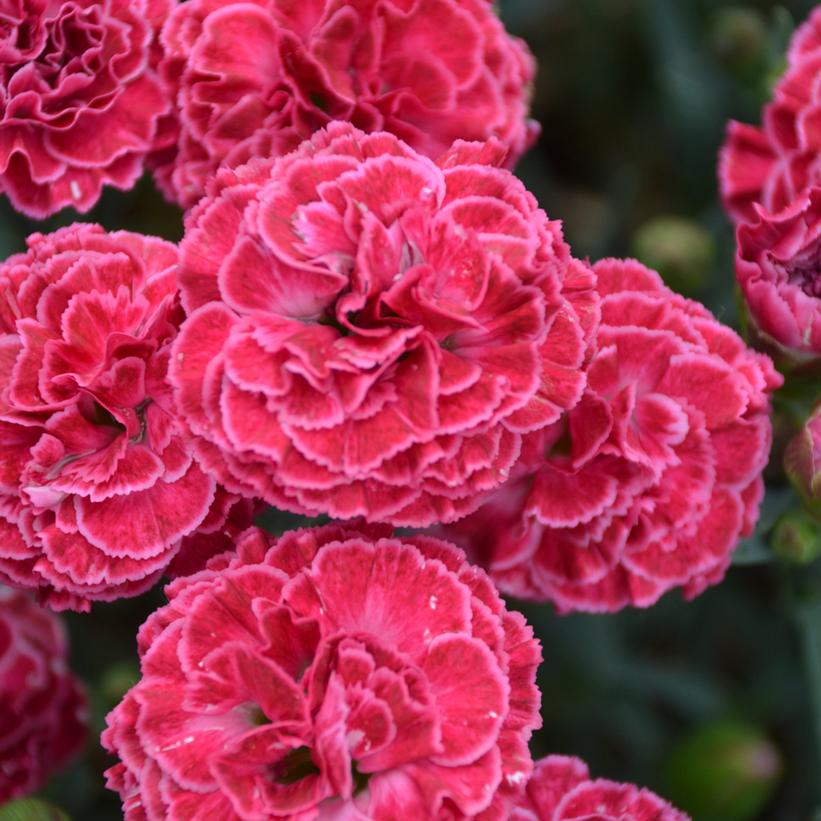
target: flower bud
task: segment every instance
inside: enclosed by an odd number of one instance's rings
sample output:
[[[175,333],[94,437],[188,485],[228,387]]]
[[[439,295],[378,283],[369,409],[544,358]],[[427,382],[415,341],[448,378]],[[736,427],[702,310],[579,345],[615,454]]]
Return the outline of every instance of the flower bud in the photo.
[[[795,435],[785,451],[784,458],[785,471],[808,509],[813,513],[821,514],[821,404],[815,410],[799,432]]]
[[[138,666],[131,662],[122,662],[111,667],[106,671],[100,683],[99,692],[106,706],[106,710],[110,709],[119,702],[128,690],[139,680],[140,675]]]
[[[711,270],[715,254],[715,246],[711,235],[701,226],[691,220],[673,216],[662,216],[649,221],[639,228],[634,238],[634,253],[644,264],[659,271],[667,284],[675,290],[687,293],[698,289],[706,280]]]
[[[785,560],[799,564],[808,564],[815,560],[821,552],[821,524],[803,510],[793,510],[786,513],[779,519],[773,532],[772,543],[774,552]]]
[[[669,798],[700,821],[749,821],[758,816],[769,800],[782,772],[782,760],[780,752],[758,728],[742,722],[724,720],[701,727],[681,742],[669,760]]]
[[[740,6],[731,6],[718,10],[714,17],[709,36],[711,49],[719,61],[733,72],[745,74],[753,67],[760,65],[766,59],[768,44],[768,25],[761,13],[756,10]]]

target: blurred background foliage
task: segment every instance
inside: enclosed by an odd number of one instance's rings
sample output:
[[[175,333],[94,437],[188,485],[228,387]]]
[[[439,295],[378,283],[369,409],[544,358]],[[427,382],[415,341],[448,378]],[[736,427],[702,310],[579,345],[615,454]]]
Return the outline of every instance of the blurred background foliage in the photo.
[[[700,821],[814,821],[821,818],[821,570],[813,560],[821,548],[817,524],[798,512],[796,497],[787,489],[777,452],[795,421],[778,405],[776,453],[767,472],[769,489],[759,533],[741,547],[725,582],[689,604],[673,593],[652,609],[609,616],[557,616],[547,607],[521,606],[543,643],[545,660],[540,675],[545,726],[534,738],[535,755],[558,752],[583,756],[595,775],[641,783],[673,799]],[[635,255],[661,271],[672,288],[706,303],[721,320],[737,326],[740,320],[732,275],[733,236],[716,198],[715,161],[728,118],[754,122],[782,65],[788,37],[813,6],[810,0],[731,2],[719,0],[501,0],[501,12],[509,28],[526,39],[540,62],[533,114],[544,125],[540,143],[523,161],[518,171],[550,216],[564,220],[566,234],[578,256]],[[94,723],[86,757],[54,780],[42,794],[77,820],[106,821],[122,817],[117,799],[103,789],[101,771],[111,763],[95,741],[104,716],[138,676],[135,631],[146,615],[163,601],[160,590],[134,601],[96,606],[91,616],[68,615],[74,666],[90,687]],[[127,228],[178,239],[182,218],[144,181],[129,194],[109,191],[90,217],[110,228]],[[69,211],[38,225],[26,220],[0,204],[0,254],[19,250],[27,232],[54,228],[77,218]],[[1,820],[54,817],[8,807],[0,811]],[[294,517],[271,513],[264,524],[275,531],[295,525]]]

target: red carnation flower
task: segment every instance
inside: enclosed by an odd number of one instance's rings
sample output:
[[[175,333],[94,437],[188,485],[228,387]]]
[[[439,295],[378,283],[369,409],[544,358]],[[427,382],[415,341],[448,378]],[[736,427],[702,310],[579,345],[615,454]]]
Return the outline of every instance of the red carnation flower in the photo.
[[[722,578],[738,540],[752,532],[763,492],[761,473],[767,461],[771,437],[767,394],[782,382],[766,356],[749,351],[735,333],[719,324],[706,309],[669,291],[656,273],[633,261],[605,260],[595,266],[602,297],[598,349],[588,369],[588,391],[564,423],[528,438],[515,480],[499,491],[484,508],[448,532],[467,543],[505,592],[536,600],[551,600],[561,610],[615,611],[626,605],[649,606],[670,589],[681,586],[689,599]]]
[[[215,495],[215,484],[192,460],[186,427],[178,420],[166,374],[170,346],[180,320],[176,281],[177,249],[162,240],[124,232],[107,234],[97,226],[78,224],[49,235],[35,234],[28,238],[28,252],[11,257],[0,268],[0,495],[0,579],[37,591],[51,607],[87,609],[91,600],[109,600],[141,592],[155,582],[178,549],[181,538],[194,532],[206,517]],[[220,528],[220,513],[214,510],[212,527]]]
[[[98,201],[103,184],[129,189],[141,174],[146,153],[161,144],[158,129],[161,116],[170,112],[169,96],[153,67],[157,62],[155,35],[173,6],[169,0],[111,0],[106,3],[89,0],[55,3],[44,0],[1,0],[0,5],[0,189],[7,194],[15,208],[32,217],[40,219],[69,205],[84,213]]]
[[[27,795],[40,787],[51,772],[65,764],[83,745],[86,734],[86,704],[82,688],[67,668],[67,643],[63,628],[56,616],[40,608],[24,594],[0,586],[0,805],[13,798]]]
[[[762,128],[734,122],[729,123],[727,139],[720,156],[719,175],[722,198],[726,209],[736,222],[745,222],[757,219],[756,203],[771,212],[777,212],[791,203],[811,186],[821,184],[821,9],[816,9],[807,22],[795,32],[788,54],[788,67],[773,91],[773,100],[764,108]]]
[[[603,779],[591,780],[587,766],[580,759],[553,755],[536,762],[533,774],[527,786],[525,795],[511,815],[511,821],[689,821],[689,817],[653,793],[630,784],[621,784]]]
[[[821,265],[818,260],[821,243],[821,188],[813,188],[775,215],[761,210],[757,222],[740,226],[737,237],[736,274],[753,321],[760,332],[797,357],[811,357],[821,354]]]
[[[339,122],[275,163],[251,163],[236,172],[221,171],[217,184],[190,215],[181,247],[180,287],[189,316],[174,347],[170,373],[184,417],[198,436],[198,458],[229,489],[298,512],[326,512],[341,519],[359,516],[411,526],[455,519],[476,507],[482,494],[504,482],[518,457],[522,433],[545,427],[577,402],[584,385],[582,366],[598,306],[591,269],[571,258],[557,223],[550,222],[518,180],[493,164],[505,155],[500,143],[456,145],[437,166],[389,134],[368,135]]]
[[[334,0],[309,0],[296,4],[288,0],[191,0],[178,6],[161,33],[166,56],[160,68],[177,104],[180,133],[178,145],[155,158],[158,181],[169,197],[186,207],[196,203],[219,164],[236,165],[253,157],[279,156],[296,148],[301,141],[333,120],[348,120],[365,131],[391,131],[422,153],[437,159],[456,139],[485,140],[495,135],[510,146],[512,162],[535,140],[537,126],[526,119],[536,62],[522,41],[508,35],[487,0],[359,0],[345,4]]]
[[[277,540],[254,528],[239,537],[237,551],[211,560],[207,570],[168,585],[169,604],[152,615],[139,632],[143,677],[109,716],[102,743],[122,760],[108,771],[109,786],[123,796],[125,818],[305,819],[334,818],[507,819],[533,768],[526,743],[539,721],[539,695],[534,682],[540,647],[520,614],[507,611],[486,576],[450,544],[424,537],[393,539],[385,527],[354,529],[335,526],[288,533]]]

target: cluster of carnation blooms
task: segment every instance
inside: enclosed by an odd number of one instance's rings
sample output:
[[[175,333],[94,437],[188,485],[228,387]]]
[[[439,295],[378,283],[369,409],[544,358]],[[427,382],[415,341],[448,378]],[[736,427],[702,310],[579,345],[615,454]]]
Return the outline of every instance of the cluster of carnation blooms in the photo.
[[[109,716],[101,743],[119,760],[106,774],[130,819],[497,819],[681,821],[687,817],[648,791],[592,778],[580,760],[555,756],[533,763],[527,744],[540,723],[536,672],[542,652],[532,630],[499,594],[550,603],[561,612],[647,607],[674,588],[690,599],[723,578],[737,544],[756,527],[771,439],[770,396],[782,381],[771,360],[635,260],[580,260],[511,169],[539,132],[527,116],[535,63],[524,44],[506,33],[488,0],[211,0],[9,1],[0,6],[0,188],[18,210],[40,219],[68,205],[87,212],[106,186],[129,188],[147,168],[166,197],[187,209],[181,243],[81,223],[28,238],[27,249],[0,263],[0,580],[10,588],[0,598],[0,800],[28,793],[83,743],[82,692],[65,667],[65,640],[52,612],[138,595],[167,577],[167,601],[138,632],[142,677]],[[722,159],[722,194],[739,227],[738,273],[757,331],[777,350],[805,361],[821,350],[821,138],[813,115],[821,63],[821,15],[798,33],[763,130],[733,125]],[[275,538],[253,525],[264,506],[335,521]]]
[[[821,10],[819,6],[795,33],[788,48],[786,68],[773,89],[771,101],[764,108],[761,127],[731,122],[720,158],[719,175],[724,206],[737,227],[736,273],[754,333],[788,373],[796,373],[798,383],[808,385],[816,406],[787,449],[784,460],[787,471],[806,503],[813,508],[821,504],[821,391],[818,387],[818,368],[821,361],[821,119]]]

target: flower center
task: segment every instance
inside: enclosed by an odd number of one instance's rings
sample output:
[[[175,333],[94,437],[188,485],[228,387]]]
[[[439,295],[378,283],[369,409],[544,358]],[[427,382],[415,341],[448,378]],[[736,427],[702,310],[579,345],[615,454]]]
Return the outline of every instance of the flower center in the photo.
[[[293,784],[311,775],[319,775],[320,771],[312,758],[311,749],[305,745],[294,749],[272,766],[272,779],[279,784],[286,785]]]
[[[784,271],[790,284],[798,287],[807,295],[814,298],[821,298],[821,239],[813,242],[810,246],[784,266]]]
[[[120,430],[125,430],[125,426],[118,421],[111,412],[97,401],[87,394],[82,394],[79,400],[78,407],[81,414],[87,421],[96,426],[114,427]]]
[[[310,776],[321,775],[321,770],[314,760],[311,747],[305,745],[293,749],[277,761],[269,766],[269,777],[274,783],[284,786],[292,785]],[[249,723],[255,727],[262,727],[272,723],[259,704],[247,704]],[[370,778],[370,774],[359,772],[356,761],[351,761],[351,770],[353,785],[353,795],[357,795],[367,787]]]
[[[292,785],[309,776],[322,774],[313,759],[311,749],[306,745],[292,750],[271,767],[271,776],[273,781],[283,786]],[[357,795],[366,789],[370,778],[370,774],[359,772],[355,761],[351,764],[353,785],[353,795]]]
[[[138,444],[145,440],[147,426],[145,411],[152,401],[147,398],[134,407],[119,408],[117,411],[119,418],[104,406],[91,395],[84,393],[79,398],[78,407],[81,414],[87,421],[98,427],[114,428],[117,433],[126,432],[131,443]]]
[[[370,778],[370,774],[360,772],[357,767],[356,762],[352,762],[352,773],[354,785],[353,788],[353,796],[357,795],[366,789]]]
[[[798,286],[807,295],[814,298],[821,298],[821,272],[816,268],[808,268],[804,269],[794,269],[790,271],[790,283]]]

